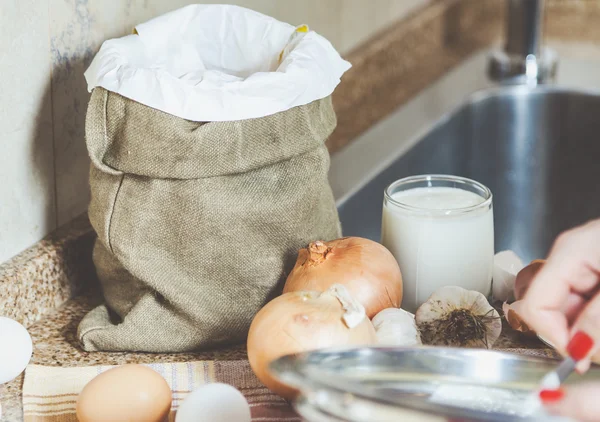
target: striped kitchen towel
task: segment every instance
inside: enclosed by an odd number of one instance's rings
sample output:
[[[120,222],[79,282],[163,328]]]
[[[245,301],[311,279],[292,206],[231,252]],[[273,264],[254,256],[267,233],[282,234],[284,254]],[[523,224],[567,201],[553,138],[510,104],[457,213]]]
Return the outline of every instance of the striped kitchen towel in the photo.
[[[145,365],[155,370],[165,378],[173,393],[172,409],[169,420],[173,422],[177,408],[189,393],[202,384],[214,382],[226,383],[235,387],[243,393],[250,405],[253,422],[265,421],[300,422],[301,418],[295,413],[287,402],[264,387],[255,376],[246,360],[236,361],[201,361],[181,363],[162,363]],[[23,404],[24,422],[77,422],[75,410],[78,395],[91,378],[115,366],[60,367],[52,367],[36,365],[29,365],[26,370],[23,388]]]

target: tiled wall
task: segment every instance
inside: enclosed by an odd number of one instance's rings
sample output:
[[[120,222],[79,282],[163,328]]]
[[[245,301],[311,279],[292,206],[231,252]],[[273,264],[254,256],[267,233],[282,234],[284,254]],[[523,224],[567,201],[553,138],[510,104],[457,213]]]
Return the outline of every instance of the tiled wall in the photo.
[[[56,228],[85,211],[88,203],[88,175],[89,163],[84,143],[84,122],[88,97],[83,73],[103,40],[128,34],[133,26],[165,12],[195,2],[187,0],[0,0],[0,147],[0,263],[34,243]],[[374,33],[429,0],[237,0],[232,2],[265,13],[292,24],[306,23],[326,37],[342,52],[347,51]]]

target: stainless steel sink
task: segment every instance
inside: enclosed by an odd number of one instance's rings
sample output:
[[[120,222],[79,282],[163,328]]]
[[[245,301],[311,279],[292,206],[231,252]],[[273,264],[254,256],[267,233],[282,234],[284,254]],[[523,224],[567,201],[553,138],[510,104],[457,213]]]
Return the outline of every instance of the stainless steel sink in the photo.
[[[330,178],[337,199],[344,235],[355,235],[380,240],[383,191],[394,180],[411,175],[429,173],[454,174],[474,179],[488,186],[494,195],[495,238],[496,250],[512,249],[526,261],[546,256],[555,237],[563,230],[600,216],[600,93],[599,64],[562,60],[556,85],[532,86],[495,86],[485,79],[485,53],[475,57],[365,134],[353,144],[332,158]]]

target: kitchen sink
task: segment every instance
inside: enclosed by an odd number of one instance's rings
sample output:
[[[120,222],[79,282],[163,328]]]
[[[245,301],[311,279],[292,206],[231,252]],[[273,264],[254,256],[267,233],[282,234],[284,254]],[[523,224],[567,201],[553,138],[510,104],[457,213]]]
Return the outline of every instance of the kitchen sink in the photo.
[[[555,238],[561,231],[600,216],[600,64],[562,60],[557,83],[537,86],[514,85],[510,86],[495,85],[485,79],[485,54],[481,54],[454,70],[449,75],[367,132],[347,148],[332,158],[330,180],[336,197],[344,235],[360,236],[379,241],[381,232],[381,215],[384,188],[397,179],[416,174],[451,174],[471,178],[488,186],[493,194],[496,251],[512,249],[525,261],[546,256]]]

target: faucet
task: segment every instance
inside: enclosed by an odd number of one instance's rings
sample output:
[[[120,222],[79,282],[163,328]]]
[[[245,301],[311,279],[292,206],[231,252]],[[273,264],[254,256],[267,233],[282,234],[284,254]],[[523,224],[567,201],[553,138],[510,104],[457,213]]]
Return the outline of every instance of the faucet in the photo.
[[[507,0],[507,15],[505,31],[505,41],[504,50],[492,52],[489,62],[488,73],[491,79],[498,82],[534,85],[550,81],[555,77],[557,66],[557,56],[551,49],[541,47],[544,0]]]

